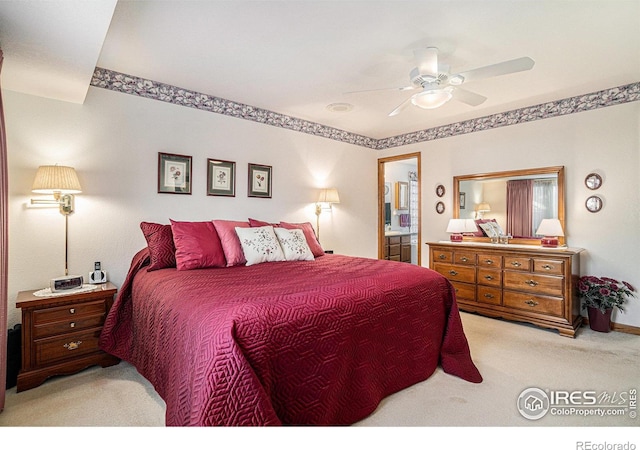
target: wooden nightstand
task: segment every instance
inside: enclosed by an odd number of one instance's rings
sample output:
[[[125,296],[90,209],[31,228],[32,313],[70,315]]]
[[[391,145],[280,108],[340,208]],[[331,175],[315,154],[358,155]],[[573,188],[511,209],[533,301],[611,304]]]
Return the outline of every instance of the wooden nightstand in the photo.
[[[117,290],[116,286],[109,282],[98,286],[93,291],[50,297],[38,297],[33,295],[36,290],[18,292],[16,307],[22,309],[22,366],[17,378],[17,392],[37,387],[51,376],[73,374],[93,365],[107,367],[119,363],[119,359],[98,349],[98,341],[107,313],[111,307]]]

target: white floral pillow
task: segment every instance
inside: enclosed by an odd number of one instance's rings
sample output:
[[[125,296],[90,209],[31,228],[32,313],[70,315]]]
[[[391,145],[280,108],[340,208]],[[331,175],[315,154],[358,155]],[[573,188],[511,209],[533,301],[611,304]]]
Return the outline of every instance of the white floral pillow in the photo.
[[[300,229],[288,229],[277,227],[274,231],[280,243],[284,253],[285,259],[288,261],[314,260],[314,256],[307,242],[304,232]]]
[[[284,261],[285,259],[282,249],[272,226],[265,226],[252,228],[236,227],[235,229],[239,239],[246,261],[246,265],[248,266],[265,262]]]

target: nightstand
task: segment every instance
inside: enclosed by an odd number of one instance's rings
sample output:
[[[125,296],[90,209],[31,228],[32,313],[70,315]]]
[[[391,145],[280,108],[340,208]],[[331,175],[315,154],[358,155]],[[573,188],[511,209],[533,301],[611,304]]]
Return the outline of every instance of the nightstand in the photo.
[[[100,350],[97,345],[106,316],[113,303],[117,288],[111,283],[97,285],[94,290],[57,296],[39,297],[34,295],[35,290],[18,292],[16,307],[22,309],[22,366],[17,378],[17,392],[37,387],[51,376],[73,374],[93,365],[107,367],[119,363],[119,359]]]

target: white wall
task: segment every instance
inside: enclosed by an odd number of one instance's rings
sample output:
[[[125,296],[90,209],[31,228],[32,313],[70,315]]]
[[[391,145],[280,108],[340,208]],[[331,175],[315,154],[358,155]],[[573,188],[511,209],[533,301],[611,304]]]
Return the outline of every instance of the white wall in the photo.
[[[584,248],[585,252],[581,256],[581,274],[606,276],[627,281],[640,289],[640,273],[638,259],[640,252],[640,130],[640,101],[575,114],[437,140],[383,151],[378,156],[383,157],[418,151],[422,153],[423,244],[422,255],[429,255],[425,242],[447,239],[445,231],[448,221],[452,217],[453,195],[452,176],[560,165],[565,166],[566,239],[569,246]],[[634,298],[627,304],[625,313],[614,312],[614,322],[640,327],[640,298]],[[589,213],[584,206],[585,199],[592,194],[600,195],[604,200],[604,207],[598,214]],[[600,173],[605,181],[598,191],[588,191],[583,180],[591,171]],[[436,197],[435,186],[441,183],[447,188],[444,200],[447,208],[441,216],[435,212]],[[428,265],[428,258],[424,257],[423,264]]]
[[[64,218],[57,210],[28,208],[31,187],[38,165],[59,163],[76,167],[84,192],[76,197],[76,212],[69,217],[69,273],[86,275],[93,267],[94,261],[101,261],[111,281],[121,286],[134,253],[146,245],[139,227],[141,221],[169,222],[169,218],[177,220],[210,220],[216,218],[246,220],[250,217],[269,221],[316,222],[314,203],[321,187],[337,187],[342,203],[333,206],[332,214],[321,214],[321,242],[324,248],[345,254],[377,257],[377,164],[374,150],[234,118],[90,87],[86,101],[82,106],[10,92],[3,92],[8,139],[10,197],[9,326],[22,321],[14,302],[18,291],[47,287],[50,278],[64,275]],[[157,194],[157,165],[158,151],[193,156],[193,176],[192,195]],[[206,158],[236,161],[236,198],[206,196]],[[273,199],[247,198],[247,163],[267,164],[273,166]]]

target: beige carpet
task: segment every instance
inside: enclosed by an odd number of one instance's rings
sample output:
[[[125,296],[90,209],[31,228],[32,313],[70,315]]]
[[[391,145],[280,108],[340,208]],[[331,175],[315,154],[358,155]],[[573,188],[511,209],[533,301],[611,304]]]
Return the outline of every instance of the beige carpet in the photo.
[[[473,358],[484,378],[482,384],[472,384],[447,374],[440,369],[429,379],[384,399],[375,413],[355,425],[359,427],[484,427],[523,427],[529,429],[544,427],[598,427],[632,427],[627,429],[609,430],[611,439],[623,439],[629,431],[639,440],[640,419],[631,417],[628,400],[626,412],[619,416],[547,415],[536,421],[525,419],[517,410],[517,399],[523,390],[534,387],[549,391],[595,391],[598,395],[605,393],[617,400],[628,395],[631,390],[640,388],[640,336],[615,332],[598,334],[583,326],[576,339],[561,337],[555,332],[531,326],[462,313],[462,317]],[[39,387],[18,394],[14,388],[7,391],[5,410],[0,415],[0,427],[95,427],[159,427],[164,425],[164,404],[152,387],[131,365],[122,362],[110,368],[91,368],[72,376],[53,378]],[[576,440],[584,433],[578,432],[571,440],[574,449]]]

